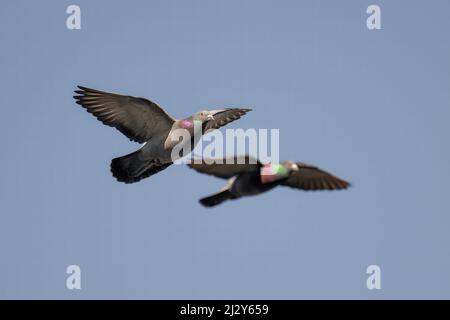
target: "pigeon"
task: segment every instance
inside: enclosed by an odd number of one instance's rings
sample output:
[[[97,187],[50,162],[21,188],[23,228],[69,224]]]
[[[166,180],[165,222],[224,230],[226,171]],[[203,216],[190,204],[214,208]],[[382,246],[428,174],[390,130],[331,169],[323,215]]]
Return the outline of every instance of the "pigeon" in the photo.
[[[316,167],[304,163],[291,161],[284,161],[278,164],[263,164],[256,159],[247,155],[243,156],[220,159],[204,159],[198,163],[194,162],[187,165],[198,172],[214,176],[228,180],[226,186],[213,195],[200,199],[199,202],[206,207],[211,207],[216,206],[227,200],[232,200],[247,196],[257,195],[268,191],[280,185],[302,190],[306,191],[347,189],[350,185],[350,183]]]
[[[210,130],[214,130],[240,118],[252,109],[245,108],[227,108],[209,111],[200,111],[186,118],[179,120],[173,118],[157,104],[144,98],[116,94],[78,86],[79,90],[75,90],[76,96],[74,96],[76,103],[82,106],[104,124],[116,128],[133,142],[144,144],[140,149],[127,155],[113,159],[110,166],[112,174],[118,181],[126,183],[134,183],[157,173],[169,167],[176,159],[172,159],[172,151],[179,142],[179,133],[176,129],[186,129],[191,136],[189,152],[195,147],[199,140],[194,141],[194,137],[199,137]],[[180,157],[186,155],[181,153]]]

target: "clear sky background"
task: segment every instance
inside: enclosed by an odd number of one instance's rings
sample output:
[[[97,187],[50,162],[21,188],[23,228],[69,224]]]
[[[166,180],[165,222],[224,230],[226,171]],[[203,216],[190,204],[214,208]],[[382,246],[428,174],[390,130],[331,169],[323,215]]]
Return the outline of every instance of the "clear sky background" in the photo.
[[[293,299],[308,298],[450,298],[450,154],[448,141],[450,136],[450,4],[447,0],[425,1],[236,1],[2,1],[0,16],[1,153],[0,204],[0,298],[178,298]],[[221,188],[225,181],[196,173],[184,166],[176,166],[131,186],[115,182],[108,168],[111,159],[139,148],[113,128],[106,127],[73,102],[73,91],[77,84],[114,92],[146,97],[159,103],[174,117],[184,117],[198,110],[229,106],[250,106],[255,110],[227,128],[280,128],[280,157],[315,164],[354,183],[350,191],[309,193],[282,187],[261,196],[226,203],[212,210],[204,209],[196,200]],[[366,7],[377,3],[382,9],[382,30],[371,31],[366,28]],[[66,29],[66,7],[72,3],[82,7],[82,30]],[[82,271],[82,290],[66,290],[66,266],[78,264]],[[372,264],[380,265],[382,290],[366,289],[366,267]]]

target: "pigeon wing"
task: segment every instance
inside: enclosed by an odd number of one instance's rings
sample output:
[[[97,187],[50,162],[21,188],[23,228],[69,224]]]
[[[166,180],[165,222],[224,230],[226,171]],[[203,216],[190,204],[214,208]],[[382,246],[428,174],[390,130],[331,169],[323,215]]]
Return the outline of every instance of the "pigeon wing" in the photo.
[[[79,95],[74,96],[76,103],[85,108],[88,112],[93,114],[96,118],[104,124],[116,128],[131,140],[140,143],[144,143],[154,136],[165,131],[169,132],[175,120],[170,116],[159,106],[155,103],[143,98],[128,96],[105,92],[84,87],[78,86],[79,89],[74,92]]]
[[[299,170],[297,171],[293,171],[288,178],[280,184],[294,188],[301,189],[306,191],[325,190],[334,190],[345,189],[349,187],[350,183],[339,178],[331,174],[316,167],[312,166],[302,163],[297,163]]]
[[[227,109],[215,110],[211,111],[214,118],[215,119],[204,122],[203,127],[203,132],[214,129],[217,129],[223,126],[240,118],[252,109],[240,108],[229,108]]]
[[[213,160],[215,159],[204,160],[200,163],[192,163],[187,165],[198,172],[206,174],[215,176],[221,178],[228,179],[233,177],[241,173],[248,172],[254,172],[259,171],[262,165],[259,161],[252,157],[248,156],[242,156],[238,157],[234,157],[219,159]]]

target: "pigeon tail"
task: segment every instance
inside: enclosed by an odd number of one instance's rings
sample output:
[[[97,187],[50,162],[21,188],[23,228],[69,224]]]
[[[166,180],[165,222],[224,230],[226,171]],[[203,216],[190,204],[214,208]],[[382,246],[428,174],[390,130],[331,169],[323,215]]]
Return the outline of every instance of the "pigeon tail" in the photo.
[[[237,197],[229,190],[231,189],[227,189],[220,191],[217,193],[207,197],[200,199],[199,201],[203,206],[208,207],[213,207],[218,205],[227,200],[232,199],[236,199]]]
[[[121,157],[116,158],[111,161],[111,170],[112,174],[119,182],[123,182],[128,184],[137,182],[141,180],[159,172],[165,169],[173,163],[166,163],[162,164],[156,159],[144,160],[140,159],[140,154],[141,150],[137,150],[137,151]]]

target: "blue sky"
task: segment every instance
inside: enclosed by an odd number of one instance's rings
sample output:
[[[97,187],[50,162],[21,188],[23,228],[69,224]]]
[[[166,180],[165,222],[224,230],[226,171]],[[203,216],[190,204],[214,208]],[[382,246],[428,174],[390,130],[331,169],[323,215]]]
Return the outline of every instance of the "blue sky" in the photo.
[[[0,71],[2,123],[0,130],[2,177],[0,181],[0,298],[135,298],[142,299],[199,298],[270,299],[335,298],[450,298],[450,232],[449,153],[450,119],[449,1],[301,1],[151,1],[77,1],[82,13],[82,30],[68,30],[65,24],[68,1],[3,1],[0,16]],[[213,210],[205,210],[196,200],[219,189],[225,181],[198,174],[183,166],[176,166],[134,185],[119,184],[109,175],[110,159],[130,152],[138,147],[114,129],[104,126],[74,103],[72,95],[77,84],[104,90],[146,97],[162,105],[173,117],[183,117],[199,110],[230,106],[250,106],[255,110],[228,128],[280,128],[280,158],[312,163],[353,182],[351,190],[340,192],[306,193],[282,187],[261,196],[223,204]],[[371,31],[366,28],[366,7],[378,3],[382,13],[382,30]],[[78,264],[82,271],[82,290],[66,290],[66,266]],[[366,267],[375,263],[381,267],[382,290],[366,289]]]

